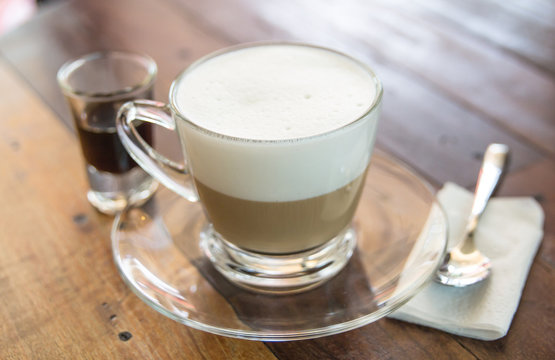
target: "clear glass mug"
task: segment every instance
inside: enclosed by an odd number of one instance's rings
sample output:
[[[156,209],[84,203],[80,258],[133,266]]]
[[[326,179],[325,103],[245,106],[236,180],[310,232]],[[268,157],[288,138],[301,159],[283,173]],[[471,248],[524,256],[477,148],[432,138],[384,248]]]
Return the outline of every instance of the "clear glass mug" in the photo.
[[[206,225],[199,235],[202,249],[218,271],[237,285],[260,292],[289,293],[307,290],[337,274],[347,263],[356,245],[356,233],[351,224],[362,190],[374,143],[382,95],[382,86],[372,70],[356,60],[334,50],[303,44],[275,43],[255,43],[227,48],[200,59],[179,75],[171,85],[168,104],[145,100],[136,100],[123,104],[116,121],[118,133],[126,149],[139,165],[168,188],[190,201],[200,201],[207,219]],[[361,69],[374,95],[361,115],[347,121],[345,125],[329,131],[299,138],[265,140],[227,135],[200,125],[184,114],[185,110],[179,101],[183,91],[183,81],[207,64],[229,54],[247,54],[250,49],[269,46],[298,47],[327,56],[333,55]],[[177,164],[159,154],[142,139],[134,127],[135,122],[150,122],[178,132],[186,164]]]

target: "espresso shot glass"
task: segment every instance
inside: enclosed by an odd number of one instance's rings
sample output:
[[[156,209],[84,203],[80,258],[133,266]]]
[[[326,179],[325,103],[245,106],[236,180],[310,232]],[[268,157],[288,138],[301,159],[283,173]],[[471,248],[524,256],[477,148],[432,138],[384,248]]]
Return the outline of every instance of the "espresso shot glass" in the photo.
[[[90,188],[87,193],[88,200],[99,211],[106,214],[114,214],[129,206],[140,205],[150,198],[159,184],[139,166],[135,162],[129,155],[120,141],[116,129],[115,120],[119,109],[125,102],[136,99],[151,99],[157,72],[157,66],[153,59],[148,56],[125,52],[113,51],[91,53],[69,61],[58,70],[57,80],[69,106],[80,142]],[[153,141],[152,124],[144,123],[138,125],[136,129],[140,135],[151,146]]]

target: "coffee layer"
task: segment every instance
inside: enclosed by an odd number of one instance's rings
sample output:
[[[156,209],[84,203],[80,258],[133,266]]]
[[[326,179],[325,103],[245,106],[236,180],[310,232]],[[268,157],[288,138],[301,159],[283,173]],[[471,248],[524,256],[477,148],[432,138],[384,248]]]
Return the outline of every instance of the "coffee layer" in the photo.
[[[346,186],[327,194],[303,200],[280,202],[265,202],[251,201],[228,196],[209,188],[196,179],[195,184],[201,200],[214,227],[225,239],[237,246],[247,250],[264,253],[292,253],[307,250],[318,246],[330,240],[349,225],[357,206],[362,191],[366,171]]]

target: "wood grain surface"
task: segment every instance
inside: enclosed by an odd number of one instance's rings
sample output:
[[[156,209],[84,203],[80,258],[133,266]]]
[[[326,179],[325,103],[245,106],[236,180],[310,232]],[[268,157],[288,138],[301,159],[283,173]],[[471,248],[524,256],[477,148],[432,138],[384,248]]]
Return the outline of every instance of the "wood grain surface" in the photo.
[[[77,141],[23,81],[10,73],[4,61],[0,61],[0,93],[0,112],[2,116],[0,150],[4,155],[0,167],[2,178],[0,193],[2,204],[0,208],[2,249],[0,253],[0,302],[1,334],[0,359],[18,358],[69,359],[81,358],[100,359],[125,358],[131,359],[162,358],[202,359],[207,358],[275,358],[262,343],[226,338],[188,328],[168,319],[146,307],[123,283],[112,261],[109,235],[112,219],[93,210],[83,195],[86,184]]]
[[[95,0],[44,2],[38,14],[27,23],[0,38],[0,293],[0,359],[275,359],[428,359],[554,359],[555,307],[553,301],[555,290],[555,2],[545,0],[515,1],[491,0],[477,1],[420,0],[270,1],[242,0]],[[165,101],[172,79],[191,62],[212,51],[235,43],[273,39],[304,41],[333,47],[357,56],[375,68],[386,89],[377,145],[415,168],[436,187],[449,180],[471,189],[474,184],[483,152],[489,142],[506,142],[512,149],[511,167],[498,195],[535,197],[545,210],[545,237],[533,264],[508,336],[493,342],[478,341],[387,318],[343,334],[311,340],[279,343],[265,343],[225,338],[186,327],[155,312],[131,293],[119,276],[112,262],[109,235],[112,219],[94,211],[84,197],[87,186],[81,158],[71,119],[55,80],[57,68],[71,58],[95,50],[120,49],[149,53],[160,65],[155,98]],[[156,135],[161,152],[179,158],[176,137],[162,131]]]

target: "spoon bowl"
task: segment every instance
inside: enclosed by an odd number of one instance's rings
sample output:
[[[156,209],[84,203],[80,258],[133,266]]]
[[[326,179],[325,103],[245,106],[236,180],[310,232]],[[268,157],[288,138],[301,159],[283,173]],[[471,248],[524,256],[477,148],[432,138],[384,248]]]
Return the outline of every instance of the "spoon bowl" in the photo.
[[[469,254],[462,253],[461,251],[455,248],[446,254],[445,258],[436,275],[439,282],[443,284],[459,287],[462,287],[476,283],[485,279],[489,276],[491,265],[490,259],[477,250],[476,250]]]

